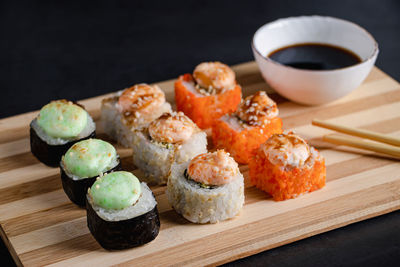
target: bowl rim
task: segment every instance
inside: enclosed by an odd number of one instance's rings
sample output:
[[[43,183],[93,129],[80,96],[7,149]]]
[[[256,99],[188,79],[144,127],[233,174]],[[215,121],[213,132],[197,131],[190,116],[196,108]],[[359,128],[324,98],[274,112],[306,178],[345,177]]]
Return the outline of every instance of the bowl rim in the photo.
[[[378,44],[372,34],[365,29],[359,25],[353,22],[343,19],[330,16],[310,15],[306,16],[293,16],[284,18],[280,18],[264,24],[256,30],[253,36],[251,44],[252,50],[264,59],[269,62],[275,65],[292,70],[303,72],[314,73],[327,73],[340,71],[348,69],[355,68],[361,65],[363,65],[377,57],[379,50]],[[274,60],[268,57],[263,55],[256,47],[254,43],[255,43],[255,38],[259,31],[263,28],[270,24],[277,23],[278,21],[282,21],[296,19],[301,19],[304,18],[319,18],[330,19],[344,22],[350,24],[355,27],[367,34],[367,35],[373,42],[374,47],[373,51],[370,56],[358,63],[354,64],[350,66],[340,68],[328,70],[319,70],[301,69],[285,65]],[[333,45],[329,43],[325,43],[325,44]],[[319,44],[324,44],[323,42]]]

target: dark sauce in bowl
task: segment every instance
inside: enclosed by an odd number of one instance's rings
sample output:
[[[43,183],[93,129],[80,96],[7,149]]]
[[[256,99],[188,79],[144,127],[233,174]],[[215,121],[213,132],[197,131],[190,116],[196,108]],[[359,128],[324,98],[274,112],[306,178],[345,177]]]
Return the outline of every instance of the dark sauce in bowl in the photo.
[[[337,46],[327,44],[311,43],[302,43],[283,47],[273,51],[266,56],[271,59],[284,65],[300,69],[313,70],[333,70],[348,67],[362,62],[361,58],[353,52],[344,48]]]

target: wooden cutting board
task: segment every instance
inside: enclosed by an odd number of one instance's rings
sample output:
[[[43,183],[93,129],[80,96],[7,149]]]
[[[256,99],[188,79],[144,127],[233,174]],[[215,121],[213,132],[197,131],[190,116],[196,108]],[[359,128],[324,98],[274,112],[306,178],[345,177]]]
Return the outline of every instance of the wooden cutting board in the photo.
[[[285,129],[293,129],[321,151],[327,162],[327,185],[323,189],[293,200],[275,202],[265,193],[251,186],[247,180],[248,170],[246,165],[240,168],[246,178],[245,205],[238,218],[212,225],[199,225],[191,224],[171,210],[165,195],[165,187],[152,187],[158,202],[161,221],[161,231],[156,240],[142,247],[112,253],[101,248],[90,234],[86,224],[86,212],[70,202],[62,190],[58,169],[47,167],[37,161],[29,152],[28,124],[38,113],[32,112],[0,120],[0,211],[1,235],[17,264],[29,266],[42,265],[90,265],[99,266],[115,264],[143,266],[157,265],[161,266],[176,265],[215,265],[230,261],[352,223],[392,211],[400,208],[400,165],[398,161],[360,150],[332,146],[321,141],[321,136],[330,131],[311,126],[311,119],[317,118],[355,127],[359,127],[385,133],[400,134],[400,84],[375,67],[361,87],[346,97],[329,105],[314,107],[301,106],[288,101],[277,95],[265,84],[254,62],[234,66],[239,82],[243,86],[244,96],[259,90],[267,90],[278,103]],[[100,101],[105,96],[101,96],[81,101],[96,120],[99,116]],[[118,148],[125,169],[134,170],[128,149]],[[173,102],[173,80],[158,83],[165,90],[168,101]]]

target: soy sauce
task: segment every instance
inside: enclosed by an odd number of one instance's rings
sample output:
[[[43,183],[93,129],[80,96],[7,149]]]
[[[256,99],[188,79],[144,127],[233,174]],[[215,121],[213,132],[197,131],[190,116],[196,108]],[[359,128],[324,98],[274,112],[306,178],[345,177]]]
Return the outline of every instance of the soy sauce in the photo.
[[[344,48],[332,45],[315,43],[303,43],[301,44],[297,44],[280,48],[266,55],[273,60],[285,65],[300,69],[315,70],[332,70],[351,66],[361,62],[361,58],[353,52]]]

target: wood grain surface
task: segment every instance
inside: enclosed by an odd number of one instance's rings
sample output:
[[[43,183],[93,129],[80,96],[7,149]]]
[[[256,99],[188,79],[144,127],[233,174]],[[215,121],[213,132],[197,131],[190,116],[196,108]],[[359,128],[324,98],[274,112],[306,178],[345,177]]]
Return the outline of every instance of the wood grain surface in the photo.
[[[101,248],[90,234],[86,224],[86,212],[70,202],[62,190],[58,169],[47,167],[36,160],[30,153],[28,131],[29,123],[38,113],[32,112],[0,120],[0,233],[17,264],[27,266],[60,265],[104,266],[108,265],[163,266],[176,265],[194,266],[215,265],[230,261],[352,223],[392,211],[400,208],[400,161],[380,155],[356,149],[334,146],[323,142],[321,137],[331,131],[311,126],[311,120],[317,118],[341,124],[400,136],[400,84],[375,67],[364,83],[350,95],[333,103],[322,106],[303,106],[290,102],[276,94],[265,84],[254,61],[233,67],[245,96],[259,90],[266,90],[277,101],[284,128],[294,130],[319,149],[326,159],[327,167],[327,186],[321,190],[287,201],[275,202],[265,193],[251,186],[248,181],[248,168],[243,164],[240,168],[246,179],[245,205],[239,217],[213,225],[199,225],[191,224],[174,212],[168,204],[163,186],[152,187],[158,201],[161,223],[161,232],[154,241],[141,247],[122,251],[109,252]],[[105,96],[80,101],[97,121],[99,115],[100,101]],[[130,149],[118,147],[124,169],[133,171],[140,177],[140,173],[132,164]],[[157,83],[166,92],[167,100],[173,103],[173,80]],[[99,128],[100,138],[105,138]]]

